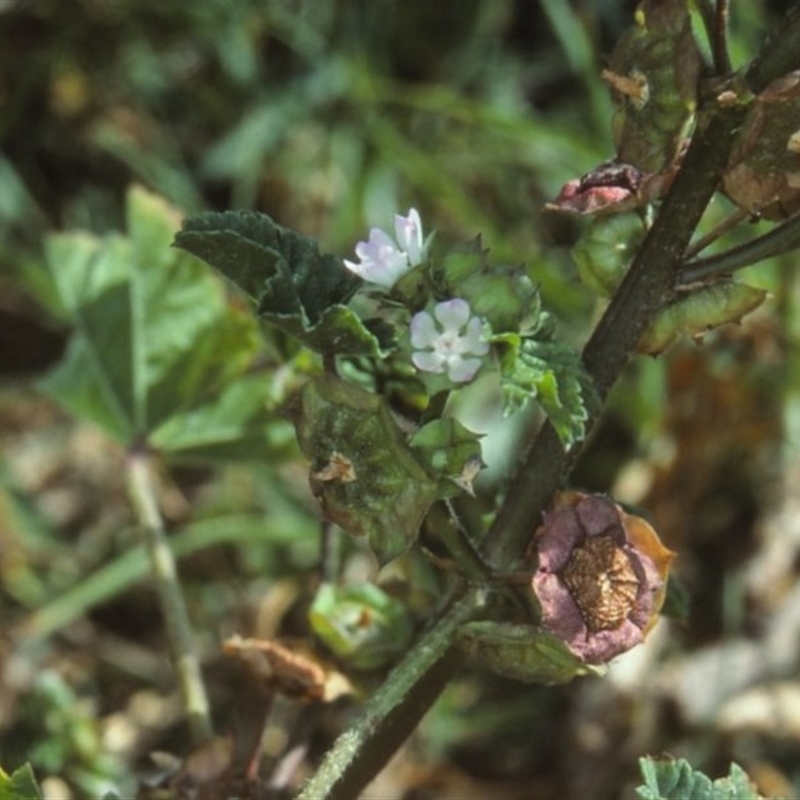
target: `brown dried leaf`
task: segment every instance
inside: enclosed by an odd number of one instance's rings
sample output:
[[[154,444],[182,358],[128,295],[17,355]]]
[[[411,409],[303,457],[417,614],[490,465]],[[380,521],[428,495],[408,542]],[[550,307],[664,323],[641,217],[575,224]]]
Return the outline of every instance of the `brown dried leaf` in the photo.
[[[262,639],[245,638],[235,635],[223,642],[223,652],[241,661],[254,678],[271,691],[276,691],[294,699],[316,702],[329,702],[342,695],[352,692],[352,687],[341,673],[323,664],[303,642],[280,642]]]
[[[723,178],[723,190],[731,200],[752,213],[774,220],[783,219],[800,210],[800,110],[800,71],[795,71],[773,82],[757,97],[734,147],[728,168]]]

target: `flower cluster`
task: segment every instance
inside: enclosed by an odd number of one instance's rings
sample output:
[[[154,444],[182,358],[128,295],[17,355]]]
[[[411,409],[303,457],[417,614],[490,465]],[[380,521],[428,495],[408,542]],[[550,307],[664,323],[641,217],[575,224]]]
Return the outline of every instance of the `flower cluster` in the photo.
[[[413,350],[412,361],[419,370],[436,374],[445,374],[452,383],[466,383],[473,379],[490,348],[484,332],[486,321],[472,315],[468,301],[455,298],[434,305],[432,313],[421,311],[412,316],[410,327],[410,339]],[[411,268],[423,262],[426,252],[420,216],[416,209],[411,208],[407,216],[395,215],[395,239],[378,227],[371,229],[368,241],[359,242],[355,249],[359,262],[344,261],[346,268],[366,281],[388,290]]]
[[[662,545],[655,531],[641,518],[626,514],[606,496],[563,493],[555,511],[546,515],[544,523],[537,532],[534,543],[538,556],[538,568],[533,578],[533,588],[542,608],[542,628],[562,639],[572,652],[588,664],[604,663],[640,643],[655,622],[665,596],[666,578],[674,554]]]
[[[395,239],[381,229],[372,227],[368,241],[359,242],[355,249],[359,262],[344,261],[346,267],[364,280],[389,290],[406,271],[422,262],[425,255],[422,226],[419,214],[416,209],[411,208],[407,216],[395,215]]]
[[[415,314],[411,321],[411,343],[415,351],[412,355],[412,361],[419,370],[435,373],[446,373],[449,380],[455,383],[469,382],[482,364],[482,357],[489,352],[489,345],[484,336],[482,319],[470,316],[470,305],[465,300],[457,298],[436,304],[432,316],[424,311]]]

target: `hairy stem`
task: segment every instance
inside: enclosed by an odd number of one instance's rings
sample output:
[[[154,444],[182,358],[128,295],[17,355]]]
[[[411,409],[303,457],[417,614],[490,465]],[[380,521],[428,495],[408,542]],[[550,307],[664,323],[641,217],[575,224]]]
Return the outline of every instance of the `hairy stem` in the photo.
[[[462,598],[454,602],[402,661],[397,665],[381,687],[371,698],[363,714],[353,727],[340,736],[315,775],[303,789],[297,800],[352,800],[376,774],[416,726],[422,716],[453,676],[461,661],[461,655],[455,647],[455,636],[460,626],[480,613],[485,606],[482,591],[469,590]]]
[[[149,464],[146,456],[141,453],[134,453],[129,456],[127,467],[128,492],[144,537],[145,547],[149,555],[172,654],[194,744],[201,745],[213,736],[208,701],[203,683],[198,659],[194,649],[192,630],[177,574],[174,557],[169,545],[156,498]]]

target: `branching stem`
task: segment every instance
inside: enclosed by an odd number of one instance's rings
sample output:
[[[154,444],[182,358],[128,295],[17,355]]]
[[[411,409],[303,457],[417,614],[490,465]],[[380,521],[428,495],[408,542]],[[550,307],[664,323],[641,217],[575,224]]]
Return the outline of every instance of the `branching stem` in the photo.
[[[800,212],[762,236],[719,254],[687,263],[682,269],[679,276],[679,284],[686,284],[734,271],[752,265],[761,261],[790,251],[800,247]]]

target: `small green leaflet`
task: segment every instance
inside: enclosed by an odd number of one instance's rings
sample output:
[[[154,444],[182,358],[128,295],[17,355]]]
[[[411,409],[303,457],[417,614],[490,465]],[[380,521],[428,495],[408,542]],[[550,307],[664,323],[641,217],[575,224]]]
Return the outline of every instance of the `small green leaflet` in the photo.
[[[341,587],[328,583],[322,583],[309,610],[309,622],[315,634],[338,656],[356,669],[369,670],[380,668],[400,656],[410,645],[413,634],[413,628],[408,610],[402,602],[390,596],[376,585],[369,583],[353,584]]]
[[[729,776],[713,781],[701,772],[693,770],[690,764],[684,759],[646,757],[639,760],[639,765],[645,783],[636,790],[641,800],[760,800],[760,796],[753,786],[744,770],[735,763],[731,764]]]
[[[501,380],[506,414],[514,413],[535,399],[549,418],[565,447],[569,447],[584,438],[590,408],[599,405],[591,380],[585,371],[579,353],[569,345],[547,339],[524,337],[514,334],[502,334],[491,338],[493,343],[501,345]]]

